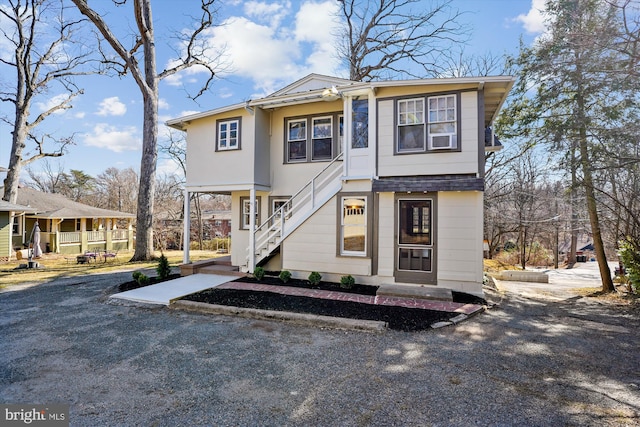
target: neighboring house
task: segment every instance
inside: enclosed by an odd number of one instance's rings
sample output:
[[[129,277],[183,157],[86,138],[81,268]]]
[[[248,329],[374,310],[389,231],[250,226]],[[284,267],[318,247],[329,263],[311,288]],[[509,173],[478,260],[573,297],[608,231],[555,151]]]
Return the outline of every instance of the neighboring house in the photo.
[[[60,194],[52,193],[44,193],[28,187],[20,187],[18,191],[17,203],[35,210],[35,213],[29,213],[22,217],[14,217],[13,247],[19,249],[26,247],[29,242],[29,237],[36,221],[38,221],[41,232],[41,244],[43,252],[51,252],[69,254],[76,254],[88,251],[128,251],[134,249],[134,233],[132,224],[135,218],[135,214],[126,213],[93,207],[70,200]]]
[[[0,261],[6,261],[10,260],[14,253],[13,249],[12,236],[20,231],[20,224],[24,223],[23,219],[25,214],[30,213],[35,213],[35,209],[10,203],[0,199]]]
[[[244,271],[253,271],[256,265],[272,271],[290,270],[294,277],[306,278],[311,271],[319,271],[325,280],[339,280],[342,275],[353,275],[360,284],[419,284],[448,288],[481,295],[483,274],[483,202],[485,151],[496,149],[490,128],[515,80],[509,76],[369,82],[358,82],[312,74],[267,97],[170,120],[167,125],[187,132],[187,196],[194,192],[232,195],[232,238],[231,263]],[[185,250],[185,263],[190,255]]]
[[[168,249],[180,249],[182,236],[184,229],[182,217],[169,212],[160,212],[155,215],[154,235],[162,247]],[[204,210],[202,213],[202,236],[203,240],[212,240],[216,238],[226,238],[230,236],[231,228],[231,211],[227,210]],[[192,211],[190,228],[191,230],[191,239],[195,239],[199,235],[198,224],[195,213]]]

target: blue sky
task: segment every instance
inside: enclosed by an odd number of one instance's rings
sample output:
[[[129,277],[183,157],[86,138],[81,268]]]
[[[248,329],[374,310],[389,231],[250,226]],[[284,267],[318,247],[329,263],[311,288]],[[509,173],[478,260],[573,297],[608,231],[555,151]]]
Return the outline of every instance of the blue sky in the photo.
[[[227,71],[221,73],[209,92],[194,102],[187,98],[185,91],[196,91],[205,75],[196,69],[188,70],[160,83],[160,122],[187,114],[219,107],[266,95],[312,72],[343,77],[347,77],[334,56],[331,36],[332,14],[337,2],[331,0],[287,1],[232,1],[221,2],[218,21],[225,24],[207,32],[211,49],[225,48],[226,54],[218,61]],[[48,160],[55,171],[60,164],[65,171],[78,169],[95,176],[110,167],[140,169],[142,130],[142,102],[140,93],[131,76],[119,78],[94,77],[78,78],[75,82],[86,91],[73,102],[73,108],[46,120],[44,130],[61,136],[75,132],[75,144],[64,157]],[[516,53],[521,36],[528,45],[544,29],[538,11],[545,0],[453,0],[453,6],[464,12],[463,21],[471,27],[472,37],[465,47],[466,54],[491,54]],[[152,0],[159,71],[175,57],[175,39],[170,37],[171,29],[184,29],[192,23],[188,16],[198,16],[198,1]],[[105,0],[101,3],[91,2],[110,10],[103,18],[114,25],[114,32],[123,31],[133,23],[129,6],[115,8]],[[0,166],[8,167],[11,144],[11,128],[0,122]],[[54,89],[40,98],[33,108],[33,114],[37,114],[64,92]],[[177,167],[161,155],[158,164],[158,173],[176,173]],[[11,84],[12,74],[0,68],[0,84]],[[12,110],[7,102],[0,105],[0,114],[12,116]],[[42,169],[43,164],[41,160],[30,167],[35,171]],[[165,138],[168,130],[160,125],[160,138]],[[0,41],[0,55],[6,55],[5,45]]]

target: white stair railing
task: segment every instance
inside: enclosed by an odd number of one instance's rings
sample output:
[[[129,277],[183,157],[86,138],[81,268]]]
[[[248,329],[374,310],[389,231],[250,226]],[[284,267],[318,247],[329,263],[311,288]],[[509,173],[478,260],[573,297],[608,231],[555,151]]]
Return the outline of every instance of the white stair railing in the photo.
[[[288,235],[292,232],[339,191],[342,185],[342,154],[340,154],[296,193],[273,213],[269,218],[256,228],[254,233],[255,239],[255,262],[258,263],[272,253]],[[248,247],[247,252],[247,271],[253,271],[254,266],[250,266],[250,252],[252,248]]]

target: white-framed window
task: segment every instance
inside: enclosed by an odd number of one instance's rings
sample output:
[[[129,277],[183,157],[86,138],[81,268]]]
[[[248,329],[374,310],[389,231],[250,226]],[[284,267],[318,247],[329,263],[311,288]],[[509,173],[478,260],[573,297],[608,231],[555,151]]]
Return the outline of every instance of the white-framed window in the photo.
[[[428,118],[429,150],[453,149],[457,148],[457,110],[456,101],[457,97],[454,93],[449,95],[435,96],[428,98]]]
[[[307,119],[287,120],[287,162],[302,162],[307,160]]]
[[[344,136],[344,116],[339,114],[338,119],[338,154],[342,154],[345,141]]]
[[[397,149],[397,153],[414,152],[424,152],[426,148],[424,102],[424,98],[415,98],[415,99],[398,100],[398,111],[397,124],[398,122]]]
[[[12,232],[13,235],[20,235],[22,234],[21,227],[21,223],[20,218],[22,217],[18,215],[14,215],[13,217]]]
[[[311,147],[312,161],[325,160],[331,160],[333,151],[333,120],[332,116],[326,116],[324,117],[316,117],[312,118],[312,138],[311,142],[312,148]]]
[[[240,118],[235,119],[223,120],[217,121],[217,137],[216,150],[219,151],[236,150],[240,148]]]
[[[341,196],[340,243],[340,254],[350,256],[366,256],[367,240],[367,196]]]
[[[250,213],[251,209],[249,197],[241,197],[240,199],[241,209],[240,228],[244,230],[250,230]],[[256,227],[260,225],[260,197],[255,198],[255,223]]]

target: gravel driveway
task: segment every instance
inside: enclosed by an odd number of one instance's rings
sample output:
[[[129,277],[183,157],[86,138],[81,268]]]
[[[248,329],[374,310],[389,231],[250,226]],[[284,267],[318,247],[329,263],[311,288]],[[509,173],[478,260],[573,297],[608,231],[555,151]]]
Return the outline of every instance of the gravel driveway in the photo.
[[[0,403],[69,403],[71,426],[561,426],[601,426],[640,425],[640,322],[637,314],[577,298],[561,301],[509,293],[489,295],[499,305],[456,326],[416,333],[389,331],[381,334],[327,330],[274,322],[188,313],[162,308],[107,304],[106,290],[118,283],[130,280],[130,272],[65,279],[0,295]]]

